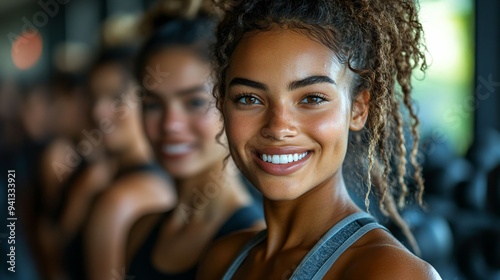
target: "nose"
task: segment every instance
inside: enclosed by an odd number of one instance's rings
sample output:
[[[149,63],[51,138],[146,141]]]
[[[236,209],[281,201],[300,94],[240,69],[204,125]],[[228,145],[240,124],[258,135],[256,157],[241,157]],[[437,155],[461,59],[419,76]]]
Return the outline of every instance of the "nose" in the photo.
[[[187,126],[187,117],[185,113],[180,106],[176,106],[175,104],[169,104],[165,109],[162,122],[163,130],[166,135],[179,133],[181,131]]]
[[[278,104],[278,105],[270,107],[266,117],[267,119],[266,125],[261,129],[261,135],[266,138],[271,138],[275,140],[281,141],[290,138],[294,137],[298,134],[296,123],[294,118],[293,113],[290,112],[290,108],[284,104]]]

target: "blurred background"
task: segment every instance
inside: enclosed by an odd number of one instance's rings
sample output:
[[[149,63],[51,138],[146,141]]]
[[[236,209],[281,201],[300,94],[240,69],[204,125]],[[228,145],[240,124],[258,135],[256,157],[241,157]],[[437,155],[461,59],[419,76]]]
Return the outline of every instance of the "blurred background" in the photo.
[[[426,74],[416,71],[414,82],[416,105],[421,122],[421,155],[426,183],[426,211],[411,206],[403,213],[413,230],[422,250],[422,257],[434,265],[445,279],[500,279],[500,15],[500,0],[421,0],[420,16],[425,32],[430,66]],[[7,214],[7,170],[16,170],[16,208],[19,221],[16,230],[16,274],[8,272],[6,266],[8,231],[4,226],[0,227],[0,279],[38,279],[33,249],[29,244],[30,220],[29,211],[23,212],[23,205],[33,204],[36,196],[37,162],[45,145],[57,131],[53,124],[59,120],[61,107],[56,106],[53,82],[55,72],[79,74],[84,72],[103,46],[111,47],[126,43],[139,43],[142,38],[137,24],[142,12],[154,4],[154,0],[1,0],[0,5],[0,172],[4,175],[0,181],[0,219],[4,224]]]

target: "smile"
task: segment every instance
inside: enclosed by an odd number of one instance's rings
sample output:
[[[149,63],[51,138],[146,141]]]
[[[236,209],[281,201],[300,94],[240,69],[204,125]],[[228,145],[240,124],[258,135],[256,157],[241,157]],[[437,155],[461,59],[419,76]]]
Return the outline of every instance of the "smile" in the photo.
[[[256,164],[265,172],[271,175],[278,176],[287,176],[301,169],[308,161],[312,154],[312,152],[308,150],[300,148],[267,148],[252,153],[252,156]]]
[[[189,144],[181,143],[183,144],[166,144],[162,145],[162,153],[167,156],[177,156],[186,154],[192,151],[193,147]]]
[[[286,164],[299,161],[305,157],[307,156],[308,152],[303,152],[305,153],[297,154],[298,153],[292,154],[271,155],[263,154],[261,154],[260,157],[262,161],[274,164]]]

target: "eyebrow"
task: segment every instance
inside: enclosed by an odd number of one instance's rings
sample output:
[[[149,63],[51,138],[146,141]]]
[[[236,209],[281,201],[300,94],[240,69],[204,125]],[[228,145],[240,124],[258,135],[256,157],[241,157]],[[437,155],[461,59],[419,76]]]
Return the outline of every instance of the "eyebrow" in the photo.
[[[336,82],[328,76],[321,75],[319,76],[311,76],[304,79],[291,82],[288,87],[288,90],[292,91],[299,88],[308,86],[321,83],[328,83],[336,85]]]
[[[206,85],[202,84],[201,85],[197,85],[190,88],[183,89],[179,90],[174,93],[175,96],[180,97],[187,96],[195,94],[209,91],[209,90]],[[146,97],[155,98],[160,98],[160,96],[157,92],[149,90],[147,90],[145,95]]]
[[[202,85],[197,85],[190,88],[183,89],[176,92],[175,95],[177,96],[181,96],[190,95],[203,92],[207,92],[208,87],[204,84],[200,84]]]
[[[336,85],[336,82],[328,76],[320,75],[314,75],[316,76],[311,76],[303,79],[291,82],[288,86],[288,90],[292,91],[302,87],[310,86],[310,85],[322,83],[328,83]],[[231,80],[229,84],[230,87],[240,85],[255,88],[260,90],[267,91],[268,89],[267,85],[260,82],[254,81],[247,79],[238,77]]]
[[[233,78],[229,84],[229,87],[235,86],[239,85],[246,86],[254,88],[265,91],[269,90],[268,89],[268,88],[265,84],[247,79],[236,77],[238,78]]]

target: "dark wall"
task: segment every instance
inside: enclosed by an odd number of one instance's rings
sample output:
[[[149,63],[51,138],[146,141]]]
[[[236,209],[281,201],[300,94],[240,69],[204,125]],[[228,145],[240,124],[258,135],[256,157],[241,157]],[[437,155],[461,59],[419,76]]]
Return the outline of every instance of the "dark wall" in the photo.
[[[493,128],[500,130],[500,64],[500,1],[496,0],[477,0],[476,5],[475,30],[476,38],[476,47],[475,51],[476,63],[475,86],[474,91],[476,103],[475,118],[475,138],[481,143],[488,129]]]

